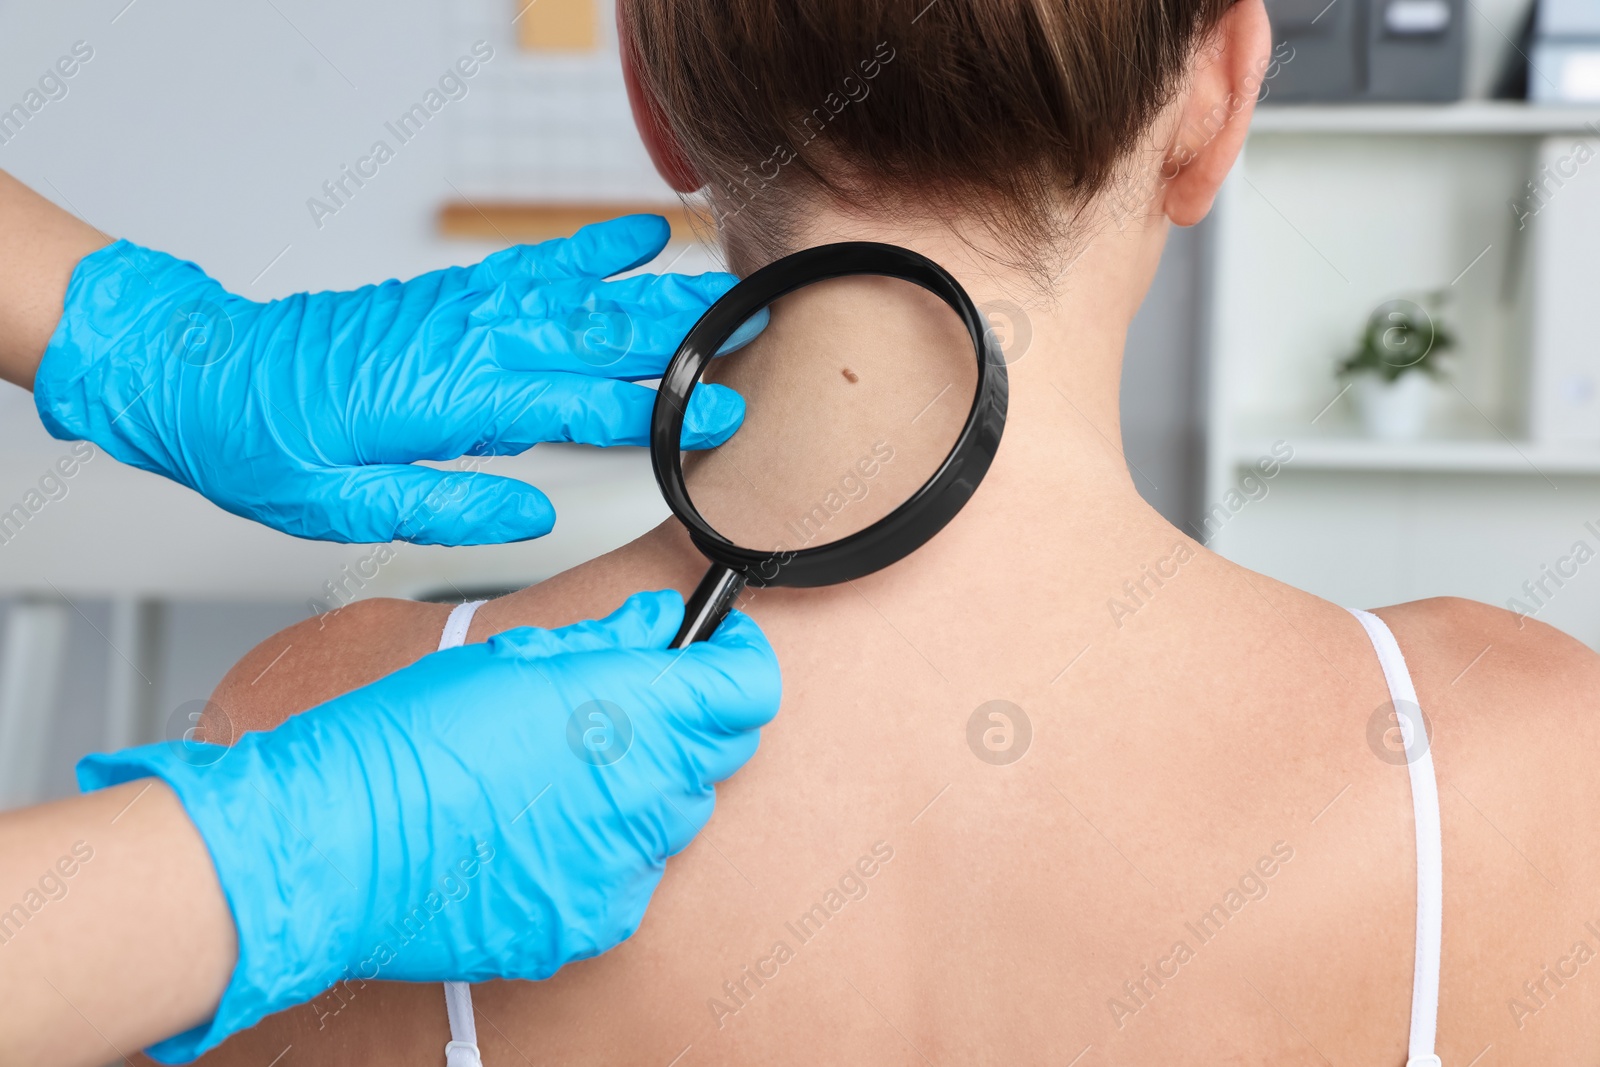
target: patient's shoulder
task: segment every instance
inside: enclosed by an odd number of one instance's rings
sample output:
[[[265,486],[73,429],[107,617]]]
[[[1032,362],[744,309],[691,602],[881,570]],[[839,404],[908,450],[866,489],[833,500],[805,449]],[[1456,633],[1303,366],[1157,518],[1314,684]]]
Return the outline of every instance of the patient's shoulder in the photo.
[[[706,564],[694,551],[681,527],[669,522],[625,546],[548,579],[485,604],[474,616],[468,639],[477,642],[505,630],[525,626],[556,628],[607,615],[619,607],[630,595],[643,590],[675,589],[686,596],[694,587]]]
[[[1504,914],[1506,907],[1490,888],[1505,871],[1526,868],[1528,893],[1517,900],[1532,899],[1546,883],[1588,885],[1600,878],[1600,858],[1585,829],[1600,817],[1600,781],[1591,770],[1600,748],[1600,715],[1594,714],[1600,691],[1600,656],[1563,632],[1531,618],[1462,599],[1432,599],[1383,610],[1413,674],[1437,770],[1449,868],[1457,871],[1457,908]],[[1542,936],[1556,936],[1555,913],[1532,906],[1529,921],[1546,924]]]
[[[1600,693],[1600,655],[1566,633],[1530,617],[1463,598],[1441,597],[1401,604],[1377,611],[1394,631],[1425,706],[1432,702],[1493,707],[1518,717],[1550,712],[1569,712],[1588,718]]]
[[[360,601],[291,626],[259,644],[232,668],[215,690],[201,727],[205,739],[225,743],[243,732],[273,728],[288,717],[381,678],[436,650],[451,606],[390,599]],[[607,614],[640,589],[692,589],[704,565],[676,524],[666,524],[632,543],[537,584],[485,604],[475,615],[467,640],[482,641],[495,633],[521,626],[557,627]]]
[[[206,738],[224,743],[246,731],[270,729],[292,715],[385,676],[436,649],[450,606],[389,599],[364,600],[302,621],[264,640],[237,662],[215,689],[202,726]]]

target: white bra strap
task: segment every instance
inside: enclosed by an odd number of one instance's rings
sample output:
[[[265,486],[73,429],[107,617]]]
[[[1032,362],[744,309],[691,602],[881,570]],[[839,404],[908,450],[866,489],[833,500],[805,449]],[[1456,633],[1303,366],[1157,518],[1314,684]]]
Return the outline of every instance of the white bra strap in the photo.
[[[453,608],[445,623],[439,645],[439,651],[460,646],[464,644],[469,629],[476,612],[486,601],[465,602]]]
[[[1417,869],[1416,941],[1408,1067],[1443,1067],[1435,1052],[1442,938],[1442,837],[1437,784],[1426,725],[1403,655],[1391,631],[1381,619],[1369,612],[1351,611],[1364,628],[1376,652],[1386,680],[1405,751],[1414,810]]]
[[[452,1040],[446,1046],[446,1067],[483,1067],[477,1043],[475,1024],[475,1015],[472,1003],[470,984],[462,982],[444,982],[444,990]]]
[[[446,1067],[483,1067],[478,1047],[470,984],[462,982],[444,982],[444,989],[451,1036],[451,1040],[445,1047]],[[485,601],[462,603],[453,609],[446,621],[439,645],[440,650],[457,647],[464,644],[471,623],[476,611]]]

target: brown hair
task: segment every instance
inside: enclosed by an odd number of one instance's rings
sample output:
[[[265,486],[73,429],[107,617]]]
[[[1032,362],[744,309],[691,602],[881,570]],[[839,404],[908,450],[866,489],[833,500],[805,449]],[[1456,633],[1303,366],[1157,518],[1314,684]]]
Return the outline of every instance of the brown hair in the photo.
[[[710,188],[714,210],[725,223],[749,213],[745,236],[778,253],[808,194],[822,193],[870,211],[894,211],[896,202],[911,199],[939,210],[973,211],[1023,249],[1065,236],[1061,205],[1081,205],[1101,191],[1175,90],[1195,50],[1234,0],[622,0],[625,48],[687,162]]]

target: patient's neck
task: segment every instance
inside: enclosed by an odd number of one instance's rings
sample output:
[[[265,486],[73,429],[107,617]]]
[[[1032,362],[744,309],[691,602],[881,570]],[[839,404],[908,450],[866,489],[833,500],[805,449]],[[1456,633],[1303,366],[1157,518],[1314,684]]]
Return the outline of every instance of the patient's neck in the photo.
[[[740,390],[748,401],[747,423],[729,444],[689,465],[691,494],[711,524],[738,542],[763,550],[806,547],[847,534],[874,522],[926,481],[948,452],[972,404],[977,364],[971,343],[944,302],[909,284],[874,277],[825,282],[780,301],[765,335],[745,351],[720,361],[713,377]],[[1007,356],[1011,404],[1001,450],[972,508],[1002,522],[1016,522],[1025,511],[1030,528],[1153,515],[1138,496],[1121,455],[1118,391],[1125,334],[1153,274],[1165,233],[1165,220],[1100,228],[1072,251],[1070,265],[1052,285],[1029,272],[998,265],[941,224],[879,224],[820,214],[803,234],[802,247],[840,240],[877,240],[911,247],[948,268],[991,319]],[[757,264],[734,263],[743,274]]]

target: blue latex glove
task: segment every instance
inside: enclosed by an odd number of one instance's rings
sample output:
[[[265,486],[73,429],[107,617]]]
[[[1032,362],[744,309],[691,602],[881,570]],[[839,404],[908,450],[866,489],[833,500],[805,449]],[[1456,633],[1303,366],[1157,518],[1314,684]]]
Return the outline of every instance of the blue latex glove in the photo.
[[[209,848],[238,929],[238,964],[213,1020],[149,1050],[162,1063],[186,1062],[271,1013],[309,1000],[340,981],[542,979],[570,961],[597,955],[633,934],[670,856],[684,848],[712,815],[715,783],[731,775],[755,753],[759,730],[777,712],[781,685],[775,654],[754,621],[735,612],[709,642],[667,650],[684,614],[681,596],[669,592],[637,594],[607,619],[553,631],[519,628],[479,644],[438,652],[380,681],[292,718],[274,731],[245,734],[232,749],[181,741],[86,758],[77,767],[85,791],[153,775],[172,785]]]
[[[475,265],[341,293],[302,294],[263,304],[232,295],[192,264],[121,240],[83,259],[72,276],[62,318],[37,372],[33,393],[44,425],[59,439],[90,439],[118,459],[179,481],[227,510],[298,536],[343,542],[496,543],[540,537],[554,526],[554,510],[543,492],[514,480],[466,470],[440,472],[412,462],[519,453],[540,442],[569,441],[601,445],[646,445],[655,391],[632,382],[658,376],[693,322],[736,280],[727,274],[645,276],[602,280],[655,258],[669,238],[669,225],[657,215],[634,215],[583,228],[574,237],[504,250]],[[724,387],[697,389],[685,424],[685,447],[712,447],[729,437],[743,419],[743,401]],[[758,333],[764,318],[731,339],[732,349]]]

